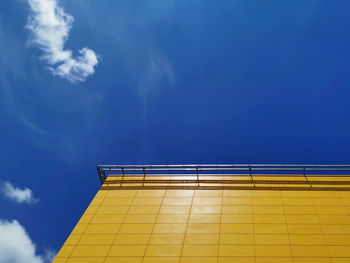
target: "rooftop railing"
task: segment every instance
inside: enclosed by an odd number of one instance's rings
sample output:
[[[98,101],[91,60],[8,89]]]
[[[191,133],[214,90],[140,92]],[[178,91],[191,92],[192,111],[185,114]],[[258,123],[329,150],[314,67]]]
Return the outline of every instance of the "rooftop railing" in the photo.
[[[101,189],[137,189],[141,188],[146,189],[246,189],[269,190],[339,190],[345,191],[350,190],[350,165],[316,165],[280,164],[190,164],[188,165],[98,165],[97,168],[98,175],[102,186]]]

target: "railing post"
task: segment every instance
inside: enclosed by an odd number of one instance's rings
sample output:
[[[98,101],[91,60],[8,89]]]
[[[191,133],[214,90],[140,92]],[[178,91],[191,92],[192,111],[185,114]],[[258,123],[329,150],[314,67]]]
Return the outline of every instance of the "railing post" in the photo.
[[[199,180],[199,176],[198,167],[196,167],[197,179],[197,184],[198,188],[200,185]]]
[[[249,172],[251,180],[253,184],[254,189],[256,187],[255,182],[252,176],[252,168],[250,164],[249,167]]]
[[[105,182],[106,179],[106,175],[104,170],[102,170],[102,177]]]
[[[145,168],[143,166],[143,173],[144,173],[142,186],[144,186],[146,174]]]
[[[124,178],[125,174],[124,172],[124,168],[122,167],[121,166],[122,175],[122,179],[120,183],[120,188],[122,186],[122,182]]]
[[[103,185],[104,181],[102,177],[100,168],[101,167],[97,166],[97,171],[101,185]]]
[[[306,175],[306,171],[305,173],[306,169],[306,168],[307,167],[303,166],[303,174],[306,180],[309,184],[310,188],[312,188],[312,184],[311,183],[308,179]]]

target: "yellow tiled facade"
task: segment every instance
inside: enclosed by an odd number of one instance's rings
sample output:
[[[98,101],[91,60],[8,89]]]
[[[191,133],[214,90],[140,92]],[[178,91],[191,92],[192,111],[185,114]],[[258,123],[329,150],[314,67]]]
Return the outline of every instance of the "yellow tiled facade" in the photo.
[[[350,191],[270,190],[212,190],[136,189],[104,190],[100,189],[57,255],[54,263],[225,263],[235,262],[240,263],[346,263],[350,262]]]

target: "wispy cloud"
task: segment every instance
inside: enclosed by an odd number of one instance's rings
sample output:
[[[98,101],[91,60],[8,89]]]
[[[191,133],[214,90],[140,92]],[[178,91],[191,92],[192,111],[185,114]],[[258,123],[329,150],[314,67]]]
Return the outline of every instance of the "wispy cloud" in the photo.
[[[9,263],[7,262],[16,263],[47,263],[52,262],[55,253],[51,251],[42,256],[36,254],[36,247],[22,225],[16,220],[10,221],[0,219],[0,263]]]
[[[2,194],[7,198],[17,203],[21,203],[34,204],[39,200],[35,198],[34,197],[31,189],[27,188],[22,189],[14,186],[9,182],[4,182],[1,188],[1,190]]]
[[[69,36],[69,32],[75,19],[71,15],[64,12],[63,8],[59,7],[58,0],[27,0],[31,9],[31,13],[26,27],[32,32],[31,43],[39,47],[43,52],[42,58],[48,62],[49,67],[53,74],[67,79],[72,82],[83,81],[95,72],[94,68],[98,63],[98,57],[94,51],[85,47],[79,50],[80,56],[74,58],[71,50],[66,50],[64,46]]]
[[[139,83],[139,86],[144,105],[144,118],[145,118],[147,110],[149,100],[153,98],[164,89],[173,89],[175,82],[175,76],[174,71],[170,63],[166,57],[157,52],[153,52],[153,54],[149,56],[145,69]]]

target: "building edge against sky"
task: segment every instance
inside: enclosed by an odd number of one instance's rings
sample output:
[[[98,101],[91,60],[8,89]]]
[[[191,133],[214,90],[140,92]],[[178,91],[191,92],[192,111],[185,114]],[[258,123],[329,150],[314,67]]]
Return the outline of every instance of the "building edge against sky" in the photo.
[[[298,262],[333,263],[350,262],[350,175],[350,165],[164,165],[149,166],[141,165],[107,165],[98,167],[98,173],[102,186],[69,236],[56,257],[55,263],[99,262],[118,263],[144,262],[149,263],[172,262],[190,263],[263,262]]]

